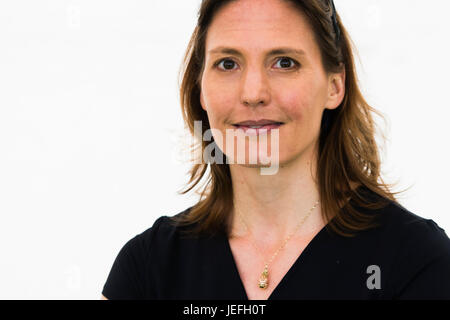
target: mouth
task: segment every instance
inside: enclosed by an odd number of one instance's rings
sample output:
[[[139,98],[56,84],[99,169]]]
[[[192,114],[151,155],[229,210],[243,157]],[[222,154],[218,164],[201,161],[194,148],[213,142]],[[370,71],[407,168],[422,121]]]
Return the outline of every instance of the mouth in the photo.
[[[248,134],[254,134],[269,133],[271,130],[280,128],[285,123],[276,122],[272,122],[274,123],[270,123],[263,125],[248,125],[234,124],[233,126],[238,129],[243,131]]]

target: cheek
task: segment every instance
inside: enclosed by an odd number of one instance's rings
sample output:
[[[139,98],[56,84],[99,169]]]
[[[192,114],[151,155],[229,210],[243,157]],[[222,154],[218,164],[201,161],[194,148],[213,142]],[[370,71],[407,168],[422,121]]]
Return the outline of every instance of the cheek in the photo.
[[[213,121],[220,121],[230,113],[235,103],[233,103],[233,92],[222,86],[216,88],[210,85],[206,85],[203,89],[201,97],[202,106],[208,113],[209,118]]]
[[[285,90],[278,98],[279,103],[276,103],[283,109],[283,113],[288,116],[292,120],[298,120],[303,117],[304,114],[307,113],[308,105],[308,99],[306,95],[301,93],[303,91],[296,89],[292,90]]]
[[[306,81],[304,82],[298,83],[294,86],[289,86],[291,87],[284,86],[283,89],[278,91],[277,100],[279,101],[278,105],[282,106],[286,115],[292,119],[290,120],[299,120],[307,118],[313,113],[316,107],[317,103],[317,89],[312,83],[312,81]]]

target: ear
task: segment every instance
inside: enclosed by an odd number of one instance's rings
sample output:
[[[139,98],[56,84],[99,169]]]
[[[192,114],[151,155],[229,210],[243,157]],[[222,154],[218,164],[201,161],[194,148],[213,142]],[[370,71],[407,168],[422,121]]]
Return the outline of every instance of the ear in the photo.
[[[200,103],[203,110],[207,111],[205,105],[203,97],[202,91],[200,91]]]
[[[328,109],[336,109],[342,102],[344,98],[345,94],[345,78],[346,80],[345,68],[343,68],[343,71],[339,73],[333,73],[329,75],[328,81],[328,85],[327,102],[325,108]]]

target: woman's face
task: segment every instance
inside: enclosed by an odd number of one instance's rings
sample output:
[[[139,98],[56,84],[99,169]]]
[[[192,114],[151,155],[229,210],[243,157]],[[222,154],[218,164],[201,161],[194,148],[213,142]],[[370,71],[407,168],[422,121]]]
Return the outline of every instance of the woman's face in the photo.
[[[284,123],[279,129],[279,165],[292,161],[312,151],[319,136],[322,114],[325,108],[334,109],[342,102],[344,78],[341,78],[341,83],[325,73],[321,61],[319,49],[313,37],[312,30],[303,14],[284,1],[278,0],[239,0],[230,3],[220,10],[214,18],[207,33],[204,71],[201,80],[201,106],[207,113],[211,128],[221,131],[223,137],[226,137],[226,130],[237,130],[233,124],[248,120],[268,119]],[[213,133],[214,141],[226,155],[225,138],[220,139]],[[223,52],[224,48],[234,49],[236,52]],[[269,131],[267,139],[269,149],[271,140]],[[284,51],[271,54],[276,48]]]

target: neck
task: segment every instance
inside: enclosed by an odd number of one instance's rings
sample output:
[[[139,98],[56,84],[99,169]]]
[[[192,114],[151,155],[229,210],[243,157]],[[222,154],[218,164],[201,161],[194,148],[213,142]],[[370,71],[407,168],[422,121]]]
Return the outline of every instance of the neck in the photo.
[[[261,175],[259,168],[231,165],[230,170],[233,183],[233,192],[234,210],[230,216],[231,230],[231,237],[236,238],[250,236],[238,215],[238,211],[251,233],[253,238],[264,243],[278,243],[290,236],[303,218],[310,212],[308,217],[297,230],[293,237],[306,236],[321,229],[325,224],[322,218],[320,203],[311,211],[311,209],[319,199],[319,193],[312,174],[316,172],[316,164],[310,156],[308,159],[296,161],[286,165],[281,165],[276,175]]]

